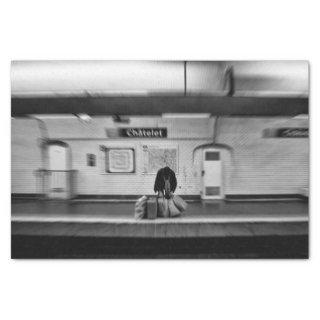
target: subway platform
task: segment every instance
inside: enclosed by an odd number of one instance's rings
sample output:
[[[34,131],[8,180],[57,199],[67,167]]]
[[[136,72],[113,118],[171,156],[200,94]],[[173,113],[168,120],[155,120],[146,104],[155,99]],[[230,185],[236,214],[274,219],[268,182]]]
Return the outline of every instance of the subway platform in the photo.
[[[169,219],[161,218],[154,220],[134,220],[134,203],[76,201],[66,202],[56,201],[12,200],[12,258],[202,258],[308,258],[308,203],[303,201],[255,201],[233,202],[224,201],[202,202],[190,202],[187,210],[181,217]]]

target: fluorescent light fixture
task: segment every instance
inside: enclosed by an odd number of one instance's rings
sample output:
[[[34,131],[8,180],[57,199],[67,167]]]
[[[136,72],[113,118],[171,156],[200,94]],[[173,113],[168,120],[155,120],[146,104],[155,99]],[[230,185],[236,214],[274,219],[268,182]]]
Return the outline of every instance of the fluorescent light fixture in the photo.
[[[76,118],[75,115],[71,114],[30,114],[30,117],[42,120],[51,119],[74,119]]]
[[[163,113],[162,116],[162,118],[189,118],[187,119],[194,118],[210,118],[211,116],[211,114],[209,113]]]
[[[76,115],[79,119],[80,120],[86,123],[89,123],[92,119],[89,115],[84,113],[81,113]]]
[[[306,120],[310,119],[309,118],[309,115],[307,114],[301,114],[294,116],[293,119]]]

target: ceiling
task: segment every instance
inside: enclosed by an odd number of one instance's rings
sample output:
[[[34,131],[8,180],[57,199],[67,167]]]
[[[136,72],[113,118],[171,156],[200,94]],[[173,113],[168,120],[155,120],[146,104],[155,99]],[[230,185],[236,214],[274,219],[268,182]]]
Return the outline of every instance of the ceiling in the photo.
[[[132,96],[183,95],[194,96],[198,95],[213,96],[225,95],[228,91],[228,85],[225,71],[232,66],[233,70],[235,96],[296,97],[307,97],[309,88],[309,67],[307,61],[190,61],[186,62],[182,61],[12,61],[11,80],[12,96],[16,98],[35,97],[75,97],[92,96],[96,97],[113,96]]]

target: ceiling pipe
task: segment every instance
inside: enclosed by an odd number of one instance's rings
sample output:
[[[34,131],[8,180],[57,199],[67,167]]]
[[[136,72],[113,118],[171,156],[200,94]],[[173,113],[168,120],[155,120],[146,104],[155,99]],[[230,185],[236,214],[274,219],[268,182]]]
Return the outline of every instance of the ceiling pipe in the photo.
[[[32,115],[29,116],[29,117],[37,122],[40,133],[39,145],[41,152],[42,167],[45,168],[47,167],[48,163],[48,156],[46,148],[46,143],[50,140],[49,133],[47,126],[44,120]]]
[[[187,94],[187,61],[184,61],[184,95],[186,98]]]
[[[195,148],[194,147],[192,158],[194,164],[195,156],[195,152],[200,149],[208,148],[212,147],[213,148],[230,151],[231,157],[232,159],[233,157],[233,153],[234,149],[230,146],[226,144],[217,142],[217,137],[219,133],[220,119],[222,117],[216,116],[215,118],[213,130],[213,137],[212,142],[200,145]]]
[[[235,90],[235,85],[234,70],[233,66],[227,66],[225,71],[224,90],[227,90],[227,96],[231,97],[234,96]]]

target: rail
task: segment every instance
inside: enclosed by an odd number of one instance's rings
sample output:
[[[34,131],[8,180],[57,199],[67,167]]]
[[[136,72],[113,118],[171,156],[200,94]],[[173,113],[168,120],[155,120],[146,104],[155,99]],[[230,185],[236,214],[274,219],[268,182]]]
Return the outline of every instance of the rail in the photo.
[[[40,169],[35,172],[37,179],[37,189],[42,198],[68,199],[72,199],[76,196],[77,176],[78,170],[54,170]]]

